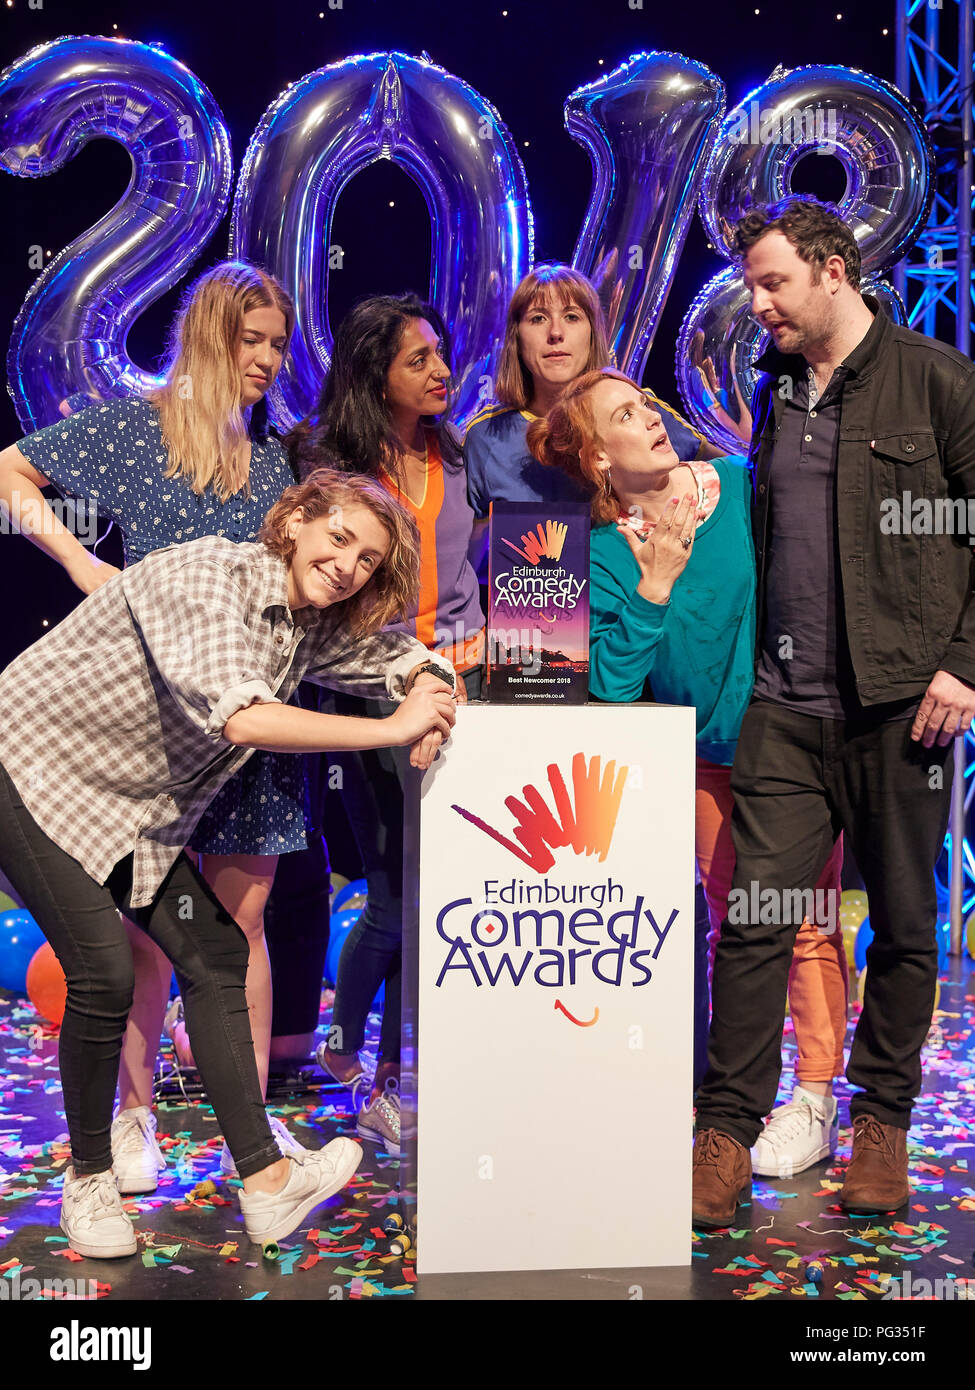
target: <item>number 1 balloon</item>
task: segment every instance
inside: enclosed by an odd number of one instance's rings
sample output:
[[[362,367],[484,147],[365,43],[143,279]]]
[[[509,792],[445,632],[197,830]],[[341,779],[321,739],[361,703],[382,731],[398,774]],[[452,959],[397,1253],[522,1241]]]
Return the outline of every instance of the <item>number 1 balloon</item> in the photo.
[[[44,177],[60,168],[92,140],[107,136],[130,153],[133,169],[128,189],[114,208],[50,261],[28,294],[14,324],[7,359],[9,388],[22,427],[29,432],[58,419],[61,399],[77,390],[103,399],[145,393],[157,380],[133,364],[126,352],[127,330],[145,308],[179,280],[213,233],[228,204],[231,173],[230,143],[222,117],[213,97],[188,69],[157,47],[121,39],[69,36],[34,49],[0,74],[0,168],[22,177]]]
[[[640,52],[601,79],[572,93],[565,104],[565,122],[571,136],[589,152],[594,178],[591,199],[573,258],[573,265],[596,283],[607,315],[610,340],[620,369],[640,381],[656,327],[693,214],[695,201],[725,104],[724,83],[702,64],[673,52]]]

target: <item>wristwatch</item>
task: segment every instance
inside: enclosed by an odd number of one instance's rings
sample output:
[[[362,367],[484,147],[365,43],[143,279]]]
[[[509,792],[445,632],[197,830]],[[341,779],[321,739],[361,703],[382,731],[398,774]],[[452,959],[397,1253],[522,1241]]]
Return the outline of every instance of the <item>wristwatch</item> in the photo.
[[[407,692],[411,692],[417,679],[421,674],[429,672],[455,689],[456,683],[453,674],[433,661],[429,661],[423,664],[413,672]]]

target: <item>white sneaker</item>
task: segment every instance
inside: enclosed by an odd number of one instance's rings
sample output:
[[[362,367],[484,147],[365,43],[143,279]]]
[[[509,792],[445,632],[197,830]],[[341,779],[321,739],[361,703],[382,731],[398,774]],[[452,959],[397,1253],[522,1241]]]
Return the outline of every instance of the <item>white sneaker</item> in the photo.
[[[319,1151],[302,1150],[288,1155],[290,1169],[287,1181],[277,1193],[269,1194],[264,1192],[240,1193],[240,1203],[248,1236],[255,1245],[279,1241],[295,1231],[310,1211],[343,1188],[356,1171],[363,1157],[363,1149],[351,1139],[340,1138],[332,1141]]]
[[[157,1120],[148,1107],[141,1106],[122,1110],[114,1118],[111,1129],[111,1139],[113,1166],[119,1192],[126,1195],[153,1193],[157,1187],[159,1174],[165,1171],[166,1163],[155,1137]]]
[[[283,1156],[309,1152],[294,1137],[279,1118],[269,1115],[268,1118],[271,1129]],[[220,1163],[220,1173],[227,1178],[238,1178],[237,1166],[225,1141],[221,1154]]]
[[[391,1090],[376,1098],[359,1112],[357,1123],[357,1133],[361,1137],[380,1144],[391,1156],[399,1157],[401,1148],[400,1098],[396,1091]]]
[[[769,1116],[763,1130],[751,1151],[753,1172],[759,1176],[790,1178],[823,1159],[834,1154],[837,1146],[838,1126],[837,1104],[834,1098],[815,1095],[797,1086],[791,1101],[774,1109]]]
[[[89,1176],[76,1177],[73,1166],[66,1168],[63,1187],[60,1225],[69,1242],[69,1247],[81,1255],[93,1258],[114,1258],[135,1254],[137,1250],[136,1236],[131,1223],[124,1211],[112,1170]]]

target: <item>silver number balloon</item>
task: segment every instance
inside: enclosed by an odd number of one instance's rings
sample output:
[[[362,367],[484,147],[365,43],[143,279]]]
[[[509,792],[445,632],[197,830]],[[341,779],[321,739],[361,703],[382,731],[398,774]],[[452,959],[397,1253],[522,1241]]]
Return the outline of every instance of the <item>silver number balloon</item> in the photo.
[[[726,267],[702,288],[683,321],[676,348],[675,372],[691,422],[713,442],[730,453],[745,453],[751,434],[750,401],[760,375],[751,364],[767,347],[771,338],[751,314],[751,297],[737,266]],[[891,283],[875,277],[866,277],[862,283],[863,292],[877,298],[882,308],[896,323],[907,324],[907,314],[903,302]]]
[[[424,194],[432,222],[431,298],[452,330],[454,366],[458,370],[455,415],[469,416],[491,390],[485,387],[500,350],[508,299],[531,262],[533,226],[526,176],[515,146],[495,109],[468,85],[427,60],[397,52],[356,56],[314,72],[286,90],[268,110],[253,135],[242,166],[235,195],[231,243],[233,253],[260,262],[283,282],[296,301],[297,325],[290,358],[271,393],[275,418],[289,425],[312,410],[330,360],[331,338],[327,308],[330,232],[335,204],[342,189],[356,173],[381,158],[393,160],[415,180]]]
[[[721,254],[730,255],[728,240],[732,225],[752,206],[776,202],[792,193],[792,178],[799,163],[809,155],[832,156],[841,161],[846,177],[846,189],[837,206],[857,239],[864,273],[879,273],[904,256],[922,232],[933,194],[931,146],[923,123],[908,101],[890,84],[866,73],[833,65],[812,65],[790,70],[778,69],[726,116],[701,190],[700,211],[710,238]]]
[[[135,365],[126,354],[126,332],[145,308],[181,278],[208,240],[226,210],[231,180],[230,144],[221,113],[210,93],[187,68],[158,47],[121,39],[70,36],[38,47],[0,73],[0,167],[17,176],[35,178],[53,174],[92,140],[106,137],[123,145],[131,156],[134,171],[127,191],[112,210],[50,261],[29,293],[15,321],[7,358],[9,387],[22,427],[29,432],[59,418],[58,403],[74,390],[105,398],[144,393],[157,379]]]
[[[827,64],[788,70],[779,69],[726,115],[702,185],[698,210],[718,254],[730,258],[733,224],[751,207],[777,201],[791,194],[793,176],[803,158],[830,155],[841,161],[847,186],[837,206],[858,240],[866,290],[875,294],[896,321],[907,322],[904,307],[894,288],[876,277],[908,251],[923,228],[933,195],[933,158],[924,125],[907,100],[889,83],[861,72]],[[757,376],[750,364],[768,341],[761,327],[750,318],[750,299],[736,266],[716,274],[700,291],[684,319],[677,345],[676,375],[690,418],[719,446],[740,452],[750,436],[749,404]]]
[[[596,283],[607,314],[611,341],[620,369],[640,380],[694,208],[694,203],[718,129],[725,102],[724,84],[705,65],[672,52],[638,53],[601,79],[572,93],[565,103],[565,122],[571,136],[588,151],[593,167],[593,190],[572,263]]]

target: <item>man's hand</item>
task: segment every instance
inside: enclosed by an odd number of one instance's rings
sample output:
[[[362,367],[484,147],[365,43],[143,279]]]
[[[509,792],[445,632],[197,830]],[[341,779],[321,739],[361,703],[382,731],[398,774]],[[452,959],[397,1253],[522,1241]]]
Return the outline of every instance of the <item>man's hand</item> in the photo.
[[[911,731],[911,739],[930,749],[936,741],[941,746],[946,746],[952,738],[967,732],[975,716],[975,687],[943,670],[938,670],[932,679],[921,701]]]

